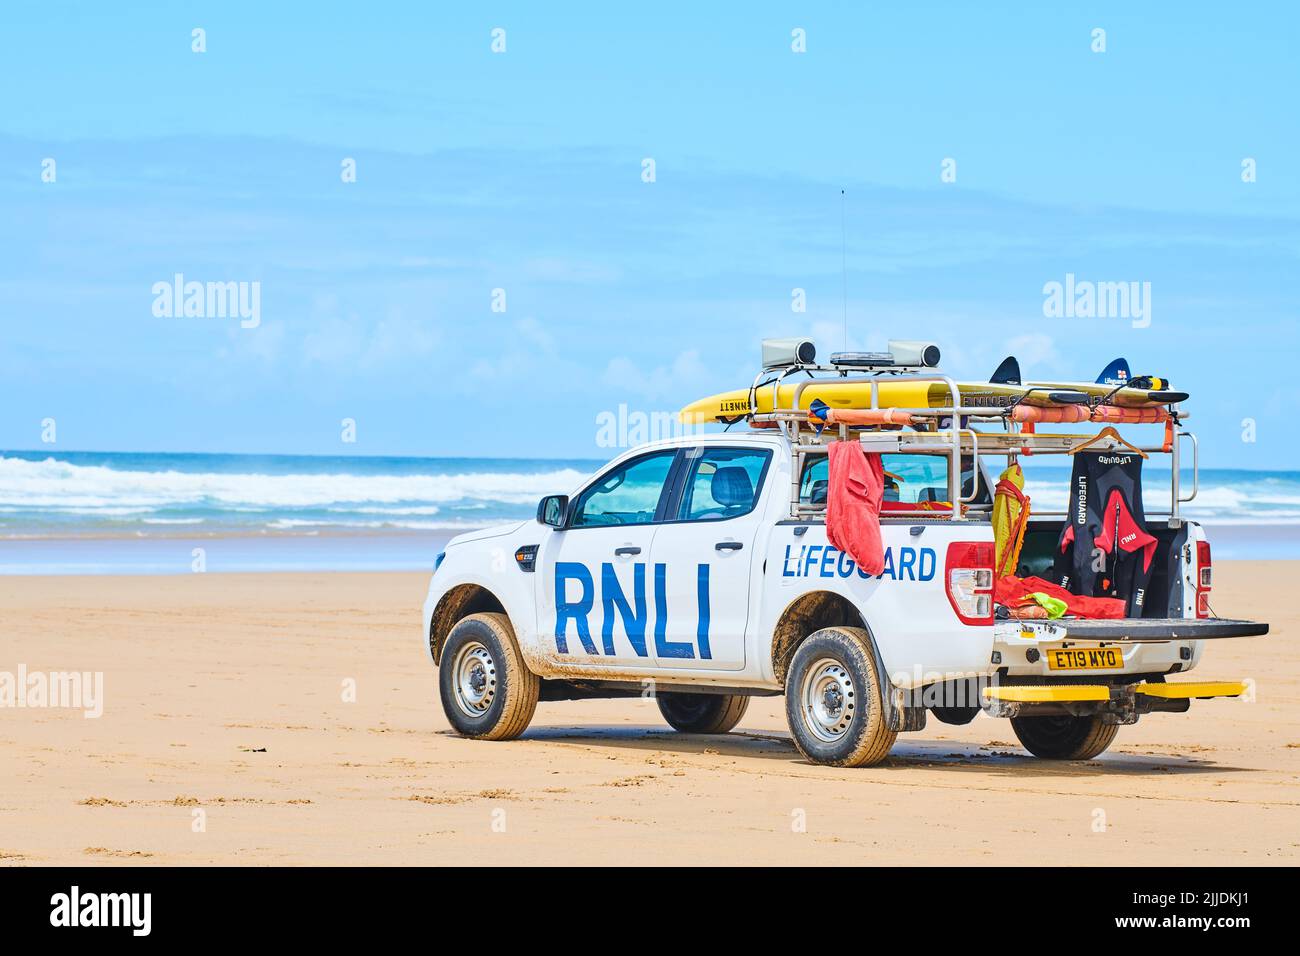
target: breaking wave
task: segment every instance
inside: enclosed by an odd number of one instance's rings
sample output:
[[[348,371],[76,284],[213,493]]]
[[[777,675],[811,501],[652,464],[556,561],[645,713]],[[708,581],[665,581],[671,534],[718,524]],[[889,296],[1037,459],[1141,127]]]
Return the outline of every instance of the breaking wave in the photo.
[[[29,537],[34,533],[165,531],[171,525],[178,531],[337,529],[410,529],[464,528],[530,515],[542,494],[571,492],[589,471],[545,462],[525,462],[488,467],[472,460],[438,460],[400,459],[328,459],[329,470],[321,470],[322,462],[297,458],[239,460],[245,456],[192,456],[184,468],[175,467],[176,456],[157,456],[167,461],[150,462],[148,455],[104,456],[105,463],[74,462],[62,457],[34,458],[0,456],[0,535]],[[205,463],[221,466],[203,469]]]

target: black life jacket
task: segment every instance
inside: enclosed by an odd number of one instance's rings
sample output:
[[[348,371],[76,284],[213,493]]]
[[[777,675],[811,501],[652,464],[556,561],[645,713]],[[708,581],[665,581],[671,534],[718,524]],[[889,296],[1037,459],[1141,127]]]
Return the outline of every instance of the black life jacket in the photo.
[[[1069,505],[1069,518],[1059,538],[1052,579],[1073,593],[1092,597],[1115,597],[1126,601],[1128,617],[1141,617],[1158,541],[1146,531],[1141,491],[1141,456],[1133,452],[1110,451],[1102,452],[1080,452],[1074,456]]]

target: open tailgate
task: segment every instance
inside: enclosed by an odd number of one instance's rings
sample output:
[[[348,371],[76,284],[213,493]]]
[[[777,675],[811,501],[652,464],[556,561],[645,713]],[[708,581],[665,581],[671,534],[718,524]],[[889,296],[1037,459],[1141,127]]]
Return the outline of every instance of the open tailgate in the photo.
[[[1231,619],[1193,618],[1137,618],[1113,620],[1081,619],[1065,619],[1047,622],[1039,620],[1028,622],[998,622],[1002,624],[1010,623],[1033,624],[1039,640],[1057,640],[1104,641],[1139,643],[1215,639],[1260,636],[1268,633],[1269,627],[1267,623]]]

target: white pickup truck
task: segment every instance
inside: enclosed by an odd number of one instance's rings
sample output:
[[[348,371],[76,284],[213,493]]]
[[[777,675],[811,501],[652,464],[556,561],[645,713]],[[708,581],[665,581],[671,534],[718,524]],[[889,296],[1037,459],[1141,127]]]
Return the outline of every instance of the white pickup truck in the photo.
[[[921,730],[929,713],[945,723],[966,724],[981,712],[1008,719],[1027,750],[1042,758],[1091,759],[1106,749],[1119,727],[1153,711],[1183,712],[1193,697],[1239,696],[1243,684],[1167,682],[1198,665],[1206,639],[1263,634],[1267,625],[1206,617],[1211,579],[1209,548],[1200,525],[1176,517],[1148,524],[1159,545],[1143,617],[1123,620],[998,620],[992,596],[994,538],[988,512],[992,484],[968,429],[961,450],[941,445],[946,433],[865,435],[859,440],[882,450],[900,505],[880,515],[886,565],[880,576],[866,576],[848,555],[829,545],[823,518],[827,473],[826,448],[785,426],[658,441],[624,453],[570,494],[546,497],[533,520],[460,535],[439,555],[424,607],[422,640],[439,672],[442,703],[452,727],[465,736],[502,740],[523,734],[539,701],[654,694],[664,719],[682,733],[726,733],[742,719],[751,696],[782,695],[795,746],[812,762],[856,767],[883,760],[900,732]],[[1019,565],[1026,575],[1049,566],[1065,516],[1032,519]],[[921,502],[967,501],[957,513],[920,511]]]

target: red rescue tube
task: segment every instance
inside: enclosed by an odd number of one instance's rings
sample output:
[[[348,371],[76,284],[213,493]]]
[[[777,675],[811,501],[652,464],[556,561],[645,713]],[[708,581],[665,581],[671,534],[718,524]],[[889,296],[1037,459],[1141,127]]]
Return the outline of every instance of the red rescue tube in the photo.
[[[1111,406],[1098,406],[1094,408],[1079,404],[1043,407],[1022,405],[1012,408],[1012,420],[1028,423],[1075,423],[1087,421],[1123,424],[1150,423],[1163,423],[1169,421],[1169,411],[1163,407],[1148,407],[1134,408]]]
[[[1012,410],[1012,419],[1019,422],[1042,423],[1075,423],[1089,420],[1089,410],[1086,406],[1078,404],[1046,407],[1030,406],[1022,404],[1015,406]]]
[[[1168,408],[1157,406],[1132,408],[1109,406],[1098,406],[1092,410],[1092,421],[1119,423],[1163,423],[1170,420]]]
[[[916,416],[895,408],[871,409],[841,409],[833,408],[826,411],[826,423],[833,425],[838,424],[860,426],[883,425],[915,425],[918,420]],[[810,414],[810,419],[819,422],[821,421]]]

